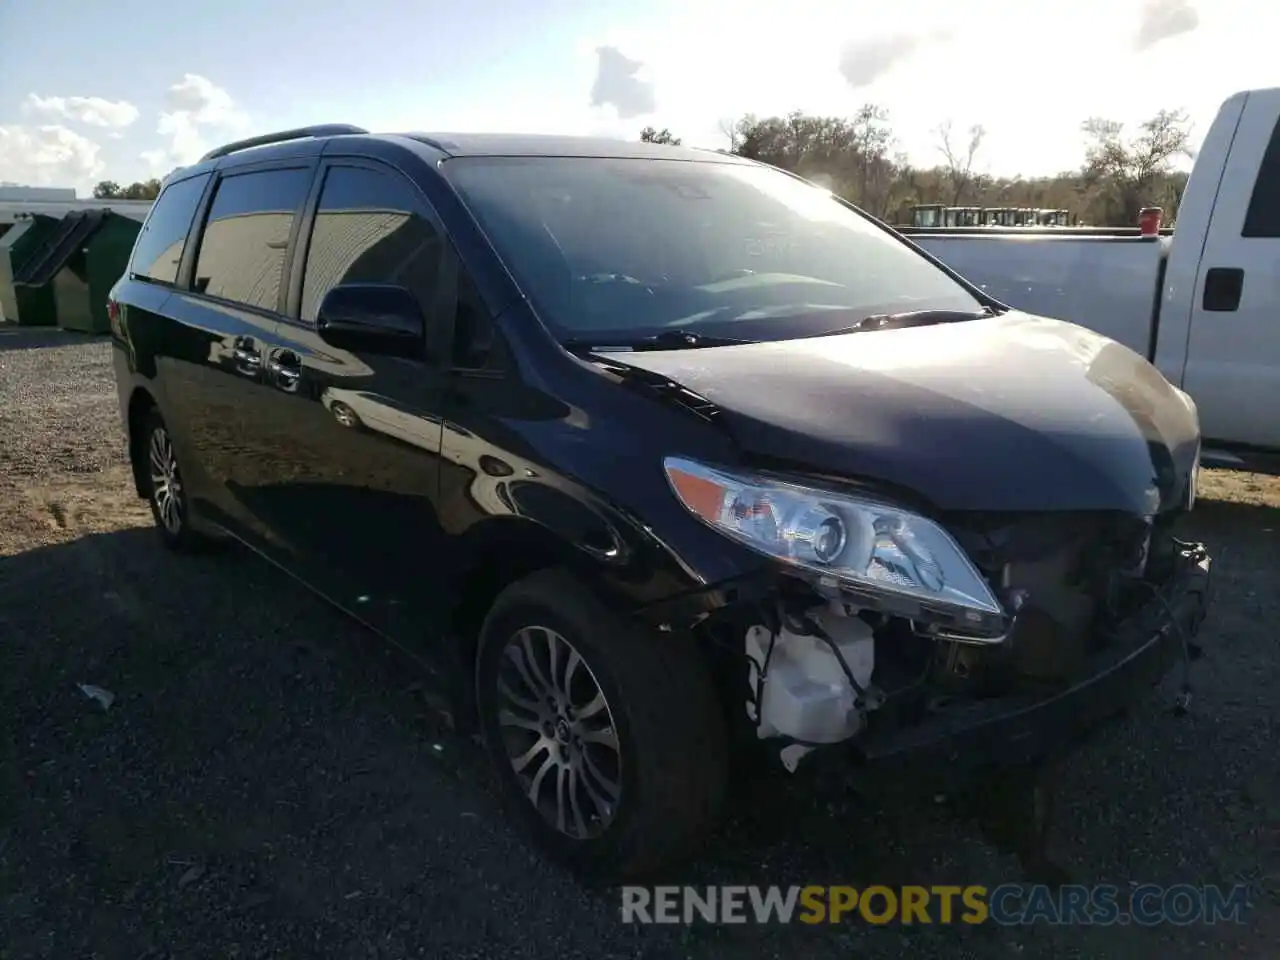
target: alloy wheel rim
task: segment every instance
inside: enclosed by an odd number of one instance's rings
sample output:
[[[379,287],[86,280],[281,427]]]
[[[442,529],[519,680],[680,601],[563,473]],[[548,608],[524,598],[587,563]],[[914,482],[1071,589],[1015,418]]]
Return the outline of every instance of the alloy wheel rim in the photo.
[[[528,800],[551,826],[572,839],[585,840],[600,836],[615,819],[622,791],[621,751],[612,712],[600,684],[579,652],[560,634],[546,627],[530,626],[518,631],[504,647],[497,681],[498,719],[506,754]]]
[[[162,524],[171,533],[176,533],[181,529],[183,513],[183,487],[171,441],[164,427],[156,427],[152,433],[149,446],[149,461],[152,498]]]

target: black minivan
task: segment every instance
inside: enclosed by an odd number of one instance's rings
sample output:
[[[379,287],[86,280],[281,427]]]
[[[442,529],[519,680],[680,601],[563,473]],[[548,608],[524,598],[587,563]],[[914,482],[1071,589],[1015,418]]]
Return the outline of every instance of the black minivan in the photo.
[[[1177,539],[1172,525],[1194,502],[1200,434],[1194,403],[1130,349],[1074,325],[1019,313],[997,302],[884,225],[804,179],[720,152],[598,139],[487,135],[379,135],[331,124],[230,143],[167,178],[110,304],[119,396],[138,495],[149,500],[164,544],[182,550],[230,534],[414,656],[436,678],[464,729],[481,735],[513,809],[547,850],[581,869],[634,878],[673,860],[713,821],[738,751],[768,751],[783,770],[846,768],[850,776],[982,777],[1053,754],[1141,695],[1185,653],[1205,613],[1210,561],[1202,546]]]

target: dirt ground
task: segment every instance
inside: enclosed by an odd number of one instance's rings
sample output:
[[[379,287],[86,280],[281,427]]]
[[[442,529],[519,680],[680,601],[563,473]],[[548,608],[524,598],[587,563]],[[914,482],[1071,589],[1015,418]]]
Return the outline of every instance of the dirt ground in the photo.
[[[1191,714],[1175,717],[1168,684],[1067,762],[1052,852],[1081,883],[1246,884],[1252,904],[1244,923],[1203,926],[1022,927],[636,927],[620,923],[617,892],[588,889],[538,859],[505,823],[476,749],[449,736],[414,682],[363,630],[236,547],[207,557],[177,558],[160,550],[146,508],[130,491],[106,343],[70,334],[0,330],[0,958],[323,957],[1010,957],[1274,957],[1280,938],[1280,742],[1276,708],[1280,669],[1273,626],[1280,611],[1280,479],[1209,471],[1185,533],[1206,540],[1214,555],[1217,598],[1203,633]],[[729,821],[677,883],[984,883],[1021,880],[1017,865],[930,799],[885,808],[855,798],[794,791],[736,797]],[[79,684],[96,684],[115,695],[109,710],[80,692]]]

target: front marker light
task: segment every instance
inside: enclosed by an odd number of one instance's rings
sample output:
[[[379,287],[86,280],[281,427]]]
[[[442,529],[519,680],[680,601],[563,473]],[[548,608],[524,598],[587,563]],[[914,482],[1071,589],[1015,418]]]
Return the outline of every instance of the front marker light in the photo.
[[[888,597],[908,598],[954,609],[962,621],[978,626],[1005,615],[992,590],[953,538],[934,521],[908,510],[856,496],[815,489],[785,481],[715,468],[685,458],[667,457],[663,463],[671,487],[684,507],[716,530],[778,560],[835,579],[862,592]]]

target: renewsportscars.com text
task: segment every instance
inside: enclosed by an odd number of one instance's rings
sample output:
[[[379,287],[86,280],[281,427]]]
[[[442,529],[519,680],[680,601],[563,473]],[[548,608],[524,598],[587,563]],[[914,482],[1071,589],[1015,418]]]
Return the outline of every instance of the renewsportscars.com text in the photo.
[[[918,924],[1081,925],[1134,925],[1242,923],[1249,904],[1247,887],[1139,884],[1125,889],[1112,885],[1047,887],[1042,885],[1006,884],[990,888],[982,885],[822,886],[622,887],[621,892],[621,919],[626,923],[691,924],[697,922],[721,924],[832,924],[845,922]]]

